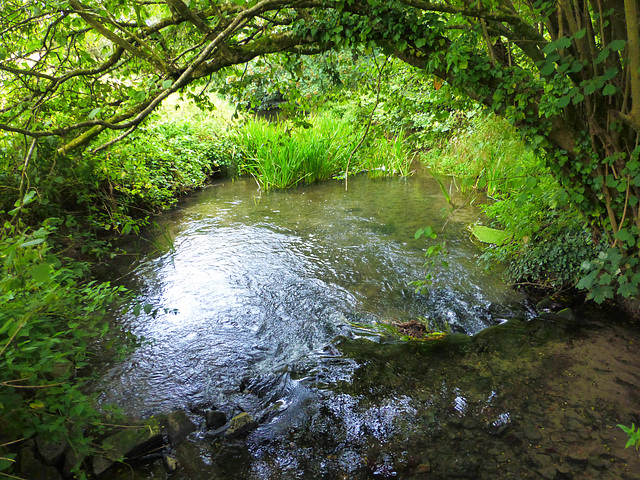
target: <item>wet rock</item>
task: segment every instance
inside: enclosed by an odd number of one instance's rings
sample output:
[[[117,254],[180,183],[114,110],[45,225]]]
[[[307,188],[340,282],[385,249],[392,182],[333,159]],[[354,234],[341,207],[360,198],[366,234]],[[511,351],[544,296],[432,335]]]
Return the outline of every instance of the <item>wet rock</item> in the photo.
[[[216,410],[208,410],[205,414],[205,418],[207,430],[214,430],[219,428],[223,426],[227,423],[227,418],[224,412]]]
[[[189,434],[195,431],[196,427],[184,411],[179,410],[170,413],[159,419],[161,426],[168,437],[170,442],[173,446],[177,446],[185,440]]]
[[[490,421],[486,425],[486,431],[490,434],[496,436],[501,436],[505,434],[511,426],[512,421],[511,416],[507,413],[505,413],[500,415],[496,418]]]
[[[567,459],[577,463],[583,463],[588,461],[589,457],[589,455],[585,452],[578,449],[574,450],[571,450],[567,455]]]
[[[549,465],[538,469],[538,473],[544,478],[548,480],[552,480],[556,478],[557,470],[555,466]]]
[[[537,303],[535,308],[539,311],[541,311],[554,308],[557,304],[555,300],[554,301],[553,296],[549,296],[549,297],[544,298]]]
[[[93,472],[96,476],[100,475],[109,469],[115,463],[113,460],[103,457],[92,457],[92,466]]]
[[[229,428],[225,425],[214,430],[210,430],[204,433],[205,438],[216,438],[222,436],[228,429]]]
[[[529,441],[534,442],[538,442],[543,438],[537,427],[532,424],[528,423],[523,426],[523,434]]]
[[[66,452],[63,464],[62,470],[62,474],[64,478],[69,478],[73,477],[73,469],[80,465],[85,460],[85,455],[80,454],[75,450],[73,448],[69,448]]]
[[[589,457],[589,462],[592,467],[598,470],[603,470],[607,468],[609,466],[611,462],[609,459],[603,458],[600,456],[594,456],[590,458]]]
[[[38,453],[42,461],[46,465],[54,466],[57,465],[62,461],[67,444],[65,440],[63,439],[54,440],[38,435],[35,440]]]
[[[226,438],[236,438],[248,433],[258,427],[258,423],[251,415],[246,412],[244,412],[236,416],[231,419],[229,427],[225,433]]]
[[[139,426],[127,428],[108,437],[102,442],[101,447],[102,451],[100,455],[94,457],[92,462],[94,474],[99,475],[108,469],[117,461],[123,458],[129,458],[138,457],[157,449],[163,445],[163,436],[159,423],[154,419],[149,419]]]
[[[31,480],[62,480],[62,477],[60,473],[55,467],[43,464],[37,457],[33,447],[29,446],[21,449],[18,458],[18,477]]]
[[[163,464],[165,469],[167,473],[171,474],[176,472],[179,466],[179,462],[177,458],[175,456],[171,455],[163,455]]]
[[[565,476],[570,474],[574,472],[573,471],[570,466],[565,463],[561,463],[561,464],[557,466],[557,472]]]
[[[540,454],[535,454],[533,457],[533,461],[536,466],[540,468],[542,468],[550,466],[552,462],[552,458],[548,455]]]

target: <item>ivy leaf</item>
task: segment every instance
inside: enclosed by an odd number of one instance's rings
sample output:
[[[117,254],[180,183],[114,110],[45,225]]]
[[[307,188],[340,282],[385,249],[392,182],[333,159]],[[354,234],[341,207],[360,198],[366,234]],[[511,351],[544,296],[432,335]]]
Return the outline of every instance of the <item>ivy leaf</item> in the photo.
[[[610,96],[615,94],[617,90],[615,86],[611,84],[607,84],[604,88],[602,92],[604,96]]]

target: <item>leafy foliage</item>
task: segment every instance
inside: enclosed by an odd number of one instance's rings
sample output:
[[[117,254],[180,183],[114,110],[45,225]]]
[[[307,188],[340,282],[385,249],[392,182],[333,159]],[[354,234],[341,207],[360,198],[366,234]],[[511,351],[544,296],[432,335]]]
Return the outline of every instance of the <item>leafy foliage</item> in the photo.
[[[117,307],[127,295],[123,287],[113,287],[108,283],[86,282],[87,265],[68,261],[53,253],[46,240],[54,228],[46,224],[37,230],[27,233],[5,224],[0,237],[0,254],[2,273],[0,280],[0,424],[3,438],[17,439],[29,437],[37,433],[48,439],[65,439],[81,452],[87,452],[90,446],[85,430],[88,425],[97,424],[100,419],[92,400],[83,391],[87,378],[76,374],[86,367],[96,340],[106,335],[108,326],[104,319],[107,312]]]
[[[629,439],[625,447],[626,449],[634,445],[637,450],[640,446],[640,429],[636,429],[635,424],[630,427],[623,425],[616,425],[623,430],[629,437]]]

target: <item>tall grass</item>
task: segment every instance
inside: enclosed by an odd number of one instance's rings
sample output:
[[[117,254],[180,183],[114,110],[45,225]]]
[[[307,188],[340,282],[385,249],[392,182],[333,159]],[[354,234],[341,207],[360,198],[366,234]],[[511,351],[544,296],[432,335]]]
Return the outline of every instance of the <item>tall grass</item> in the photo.
[[[232,140],[244,153],[244,157],[239,171],[254,175],[263,189],[291,187],[303,183],[308,184],[344,175],[352,152],[363,134],[362,128],[354,124],[327,114],[323,114],[311,118],[303,124],[288,122],[270,123],[252,118],[230,135]],[[403,137],[399,136],[395,141],[388,141],[382,137],[373,136],[358,150],[351,160],[349,172],[359,172],[365,170],[375,177],[391,175],[397,173],[405,175],[409,172],[409,154]]]
[[[455,177],[459,182],[460,189],[465,191],[471,188],[486,189],[487,193],[492,196],[514,191],[519,188],[527,178],[543,175],[548,177],[549,173],[544,165],[544,161],[533,153],[518,136],[514,128],[503,119],[492,115],[481,114],[472,119],[467,128],[455,134],[451,138],[433,146],[422,158],[425,164],[436,173]]]

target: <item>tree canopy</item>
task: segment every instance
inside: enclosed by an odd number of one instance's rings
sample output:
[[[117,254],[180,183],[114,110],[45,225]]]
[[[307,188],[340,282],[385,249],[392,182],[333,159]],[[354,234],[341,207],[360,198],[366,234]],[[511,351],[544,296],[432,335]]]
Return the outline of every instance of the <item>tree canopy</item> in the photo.
[[[456,0],[448,2],[417,0],[260,0],[84,0],[6,0],[0,22],[0,127],[24,153],[21,162],[28,162],[36,146],[48,145],[60,155],[78,154],[84,149],[105,147],[100,134],[106,130],[118,130],[117,140],[132,132],[169,95],[190,85],[205,87],[212,77],[264,55],[282,52],[290,56],[313,55],[339,47],[379,48],[424,72],[444,80],[467,95],[511,120],[534,147],[546,154],[549,166],[567,190],[566,201],[577,205],[598,239],[606,239],[613,248],[586,266],[582,286],[596,292],[596,298],[636,294],[640,283],[637,243],[640,239],[640,45],[638,0],[530,0],[514,3],[510,0]]]

